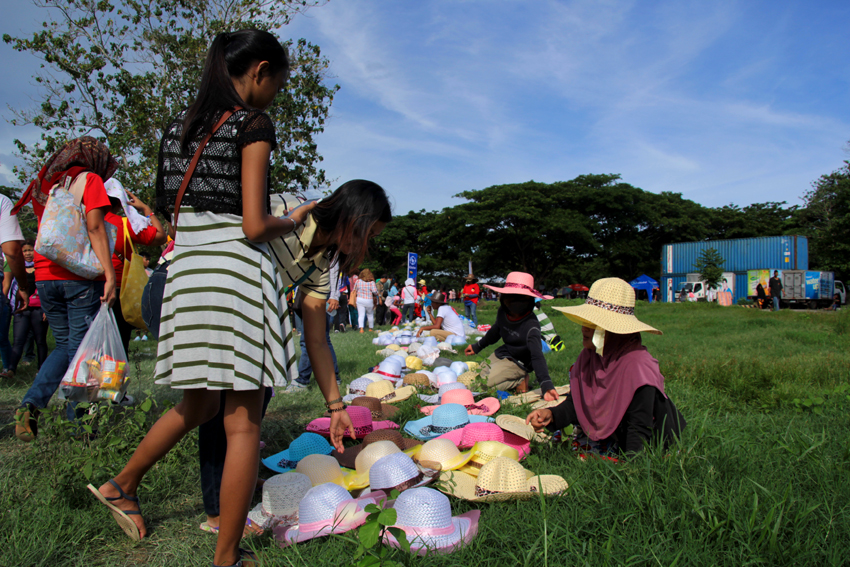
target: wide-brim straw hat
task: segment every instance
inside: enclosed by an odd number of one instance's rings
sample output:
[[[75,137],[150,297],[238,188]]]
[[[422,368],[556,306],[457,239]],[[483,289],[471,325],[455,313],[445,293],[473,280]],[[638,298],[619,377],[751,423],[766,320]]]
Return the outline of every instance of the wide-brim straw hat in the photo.
[[[382,402],[376,398],[364,395],[354,398],[350,403],[350,407],[364,407],[370,410],[373,421],[379,421],[392,420],[393,416],[397,413],[399,408]],[[325,412],[324,417],[330,417],[333,415],[329,412]]]
[[[317,486],[323,484],[332,483],[342,487],[348,489],[342,470],[337,460],[329,455],[310,455],[301,460],[296,468],[295,472],[301,473],[309,477],[313,486]]]
[[[421,412],[426,415],[430,415],[441,405],[454,403],[464,406],[470,415],[478,415],[491,416],[497,412],[501,406],[497,398],[493,397],[488,397],[476,402],[471,391],[459,388],[444,392],[441,398],[439,405],[431,405],[422,407]]]
[[[480,469],[489,462],[497,458],[508,458],[518,462],[520,459],[519,452],[516,448],[497,441],[483,441],[475,444],[470,451],[470,460],[464,465],[457,470],[474,476],[478,476]],[[533,472],[527,471],[528,477],[533,476]]]
[[[393,443],[403,452],[407,452],[407,454],[416,454],[421,447],[423,442],[418,440],[410,439],[403,437],[400,432],[392,430],[379,430],[371,433],[365,437],[361,443],[350,447],[346,447],[343,454],[333,449],[331,456],[337,459],[340,465],[345,468],[355,470],[356,468],[356,458],[364,449],[373,443],[380,441],[389,441]]]
[[[328,455],[334,450],[325,438],[318,434],[309,432],[305,432],[291,442],[288,448],[276,454],[261,460],[263,464],[270,469],[278,473],[285,473],[294,469],[302,458],[314,454]]]
[[[662,332],[642,322],[634,315],[635,299],[634,289],[624,280],[617,278],[603,278],[593,283],[584,304],[570,307],[553,307],[575,323],[594,329],[598,328],[617,334],[629,334],[639,332],[646,332],[661,335]]]
[[[411,386],[417,388],[418,391],[433,391],[434,388],[429,378],[426,374],[419,372],[415,372],[405,376],[403,380],[403,386]]]
[[[562,477],[555,475],[536,475],[529,477],[529,472],[517,462],[509,458],[499,457],[489,462],[482,467],[477,477],[458,471],[448,471],[440,473],[439,489],[448,494],[466,500],[482,502],[491,502],[532,499],[540,495],[553,496],[564,493],[568,488],[568,484]]]
[[[399,424],[388,420],[377,421],[373,420],[371,412],[368,408],[357,406],[349,406],[345,410],[349,415],[353,426],[355,439],[361,439],[373,431],[380,429],[399,429]],[[330,437],[330,430],[331,418],[326,417],[322,417],[314,420],[307,424],[306,430],[326,437]],[[344,437],[349,437],[351,433],[347,427],[344,433]]]
[[[366,389],[372,382],[376,381],[372,376],[377,376],[380,380],[384,380],[385,378],[379,375],[373,373],[369,373],[352,381],[348,386],[347,394],[343,398],[344,402],[349,403],[357,397],[366,395]]]
[[[409,543],[411,552],[421,555],[450,553],[471,542],[478,532],[480,510],[474,510],[452,517],[451,508],[448,498],[439,492],[430,488],[423,487],[406,490],[396,499],[393,506],[398,517],[394,526],[403,530]],[[399,543],[389,530],[385,530],[384,540],[388,545],[398,548]]]
[[[413,457],[414,461],[427,468],[442,471],[457,469],[467,464],[472,457],[472,452],[475,448],[465,451],[460,451],[450,440],[444,439],[432,439],[421,446],[421,448]]]
[[[366,387],[366,395],[372,397],[379,399],[382,403],[393,404],[406,400],[416,393],[416,388],[412,386],[403,386],[399,388],[395,388],[394,384],[390,380],[375,381]]]
[[[487,441],[496,441],[517,449],[520,459],[524,459],[530,452],[530,441],[503,429],[491,421],[474,423],[438,436],[442,439],[448,439],[461,449],[472,447],[477,443]]]
[[[267,529],[277,525],[293,525],[298,523],[298,506],[300,502],[313,485],[309,477],[303,474],[294,472],[290,472],[273,476],[265,481],[262,490],[262,501],[248,513],[248,518],[256,525],[262,529]]]
[[[456,404],[445,404],[436,408],[432,414],[421,419],[407,422],[404,428],[406,433],[420,440],[430,440],[457,429],[461,429],[471,423],[481,423],[493,421],[490,417],[479,415],[470,415],[463,406]]]
[[[396,453],[381,458],[369,469],[369,491],[378,490],[391,494],[393,490],[400,492],[427,485],[435,480],[440,471],[435,469],[430,469],[415,462],[411,456],[404,453]]]
[[[504,404],[509,405],[520,405],[528,403],[532,404],[532,409],[550,408],[560,404],[565,400],[561,399],[570,393],[570,385],[563,386],[556,386],[555,390],[559,396],[559,399],[554,401],[547,401],[543,400],[543,394],[540,388],[521,394],[513,395],[508,397],[504,400]]]
[[[385,493],[377,491],[355,499],[344,489],[330,483],[311,488],[299,504],[299,525],[276,528],[273,533],[283,547],[326,535],[344,533],[360,526],[366,521],[368,514],[365,509],[368,504],[376,504],[387,497]]]
[[[355,458],[355,466],[354,470],[346,470],[344,475],[346,487],[350,490],[354,490],[366,488],[369,484],[369,469],[382,457],[396,453],[402,453],[401,449],[394,443],[388,440],[381,440],[374,442],[363,448]]]
[[[468,388],[471,387],[475,380],[479,378],[479,376],[476,372],[472,371],[468,371],[458,375],[457,381],[462,384]]]
[[[452,382],[450,383],[445,383],[440,385],[436,394],[419,394],[419,398],[423,401],[429,404],[440,404],[442,397],[446,392],[457,389],[468,389],[467,386],[459,382]],[[473,396],[476,396],[480,394],[479,392],[473,392]]]
[[[532,275],[522,272],[510,272],[507,277],[505,285],[501,288],[485,284],[484,287],[501,294],[524,295],[539,299],[551,300],[554,296],[545,295],[536,290],[534,286],[534,279]]]
[[[525,419],[517,416],[504,414],[497,417],[495,423],[501,428],[506,431],[530,441],[542,442],[546,442],[551,439],[550,435],[543,432],[538,432],[530,425],[526,424]]]

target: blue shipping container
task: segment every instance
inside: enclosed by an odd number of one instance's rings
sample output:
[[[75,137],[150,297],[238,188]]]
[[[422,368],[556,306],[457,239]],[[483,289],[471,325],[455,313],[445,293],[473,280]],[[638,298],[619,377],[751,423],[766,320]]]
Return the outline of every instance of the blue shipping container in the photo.
[[[710,248],[715,248],[725,261],[721,268],[726,272],[745,272],[753,269],[808,270],[808,245],[806,236],[785,236],[690,242],[663,245],[661,257],[661,275],[682,276],[696,271],[694,265],[703,251]]]

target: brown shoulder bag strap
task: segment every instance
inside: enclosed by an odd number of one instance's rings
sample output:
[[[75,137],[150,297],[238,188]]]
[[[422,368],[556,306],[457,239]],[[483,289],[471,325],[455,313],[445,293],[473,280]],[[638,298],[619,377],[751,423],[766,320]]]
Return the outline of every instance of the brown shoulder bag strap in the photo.
[[[241,107],[235,107],[235,110],[227,110],[217,122],[201,142],[196,151],[187,169],[177,195],[174,210],[172,228],[175,237],[176,232],[180,206],[185,192],[187,188],[198,162],[205,147],[214,134],[237,110],[241,110]]]

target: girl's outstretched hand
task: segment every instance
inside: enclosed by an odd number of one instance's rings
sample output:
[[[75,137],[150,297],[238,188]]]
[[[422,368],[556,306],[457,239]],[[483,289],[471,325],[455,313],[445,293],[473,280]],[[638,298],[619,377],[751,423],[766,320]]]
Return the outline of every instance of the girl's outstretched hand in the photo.
[[[468,345],[464,351],[464,354],[467,356],[473,356],[475,353],[472,345]]]
[[[330,433],[330,442],[339,453],[343,453],[344,449],[342,441],[345,435],[345,430],[348,429],[351,438],[356,439],[353,426],[349,414],[345,411],[336,411],[331,414]]]
[[[293,219],[299,226],[303,226],[304,222],[305,222],[307,217],[312,210],[317,205],[317,201],[310,201],[299,206],[292,211],[287,217]]]
[[[537,409],[529,414],[526,419],[526,424],[531,425],[535,430],[539,432],[551,423],[553,418],[551,410],[547,409]]]
[[[546,401],[557,401],[559,397],[558,392],[554,389],[550,390],[549,390],[544,394],[543,399]]]

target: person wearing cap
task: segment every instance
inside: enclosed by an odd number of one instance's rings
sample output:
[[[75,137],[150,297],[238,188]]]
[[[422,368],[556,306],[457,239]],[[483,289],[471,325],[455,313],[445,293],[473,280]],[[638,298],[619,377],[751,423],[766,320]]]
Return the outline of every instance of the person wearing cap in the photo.
[[[430,331],[431,336],[435,337],[438,341],[445,341],[449,335],[457,335],[465,338],[465,331],[464,326],[459,317],[453,308],[447,304],[447,300],[444,293],[440,291],[437,291],[432,294],[431,299],[432,306],[437,308],[437,312],[432,325],[424,326],[417,331],[416,336],[419,337],[423,331]]]
[[[414,317],[414,306],[419,297],[415,282],[412,278],[408,278],[406,281],[401,293],[402,306],[403,322],[413,321]]]
[[[464,280],[464,285],[461,294],[461,296],[465,306],[465,314],[466,318],[472,321],[477,328],[477,306],[480,294],[480,289],[478,285],[478,281],[473,274],[469,274]]]
[[[526,422],[539,431],[545,428],[555,431],[574,424],[587,442],[578,444],[604,456],[621,454],[632,455],[641,452],[647,443],[662,441],[665,447],[685,428],[685,420],[664,391],[664,379],[659,370],[659,364],[642,344],[641,333],[663,334],[658,330],[640,321],[634,315],[634,291],[628,283],[618,278],[607,278],[596,281],[590,289],[585,304],[572,307],[554,307],[581,326],[583,349],[571,370],[570,392],[562,403],[550,409],[537,409],[527,416]]]
[[[539,293],[534,286],[534,278],[529,273],[513,272],[507,275],[505,286],[501,288],[485,285],[486,288],[500,294],[500,307],[497,313],[496,320],[486,334],[474,344],[468,346],[464,352],[468,356],[478,354],[485,348],[502,340],[503,344],[490,355],[489,362],[488,387],[506,391],[515,389],[521,393],[528,390],[528,372],[534,371],[545,400],[554,401],[559,398],[549,374],[548,368],[542,349],[542,340],[540,323],[534,314],[533,309],[536,299],[553,299]]]

